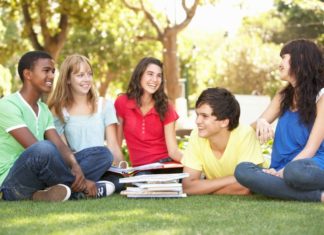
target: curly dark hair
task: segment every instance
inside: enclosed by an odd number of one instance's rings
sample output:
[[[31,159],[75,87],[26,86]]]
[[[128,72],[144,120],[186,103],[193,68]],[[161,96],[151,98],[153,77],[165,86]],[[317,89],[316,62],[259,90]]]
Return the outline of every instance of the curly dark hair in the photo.
[[[240,106],[237,100],[233,94],[225,88],[216,87],[214,88],[208,88],[201,93],[196,102],[195,108],[199,108],[201,105],[206,104],[211,107],[213,116],[217,117],[217,120],[222,120],[229,119],[228,131],[232,131],[239,125],[240,111]]]
[[[136,102],[139,107],[141,106],[141,97],[143,94],[143,89],[141,86],[141,80],[142,76],[150,64],[154,64],[160,67],[162,71],[161,77],[162,79],[161,83],[157,91],[153,94],[154,106],[159,115],[160,119],[163,121],[165,117],[165,115],[168,109],[168,98],[164,90],[164,85],[165,83],[163,73],[163,63],[159,60],[155,58],[151,57],[145,57],[138,63],[133,72],[127,90],[126,94],[129,99],[135,99]]]
[[[296,39],[298,40],[293,40],[285,44],[281,50],[280,54],[281,58],[285,54],[290,54],[290,74],[295,76],[296,82],[295,88],[290,84],[288,85],[280,92],[282,99],[280,110],[280,116],[293,105],[294,97],[296,102],[296,107],[299,113],[301,122],[307,125],[312,125],[316,116],[316,97],[321,89],[324,87],[324,70],[323,53],[319,47],[312,41],[305,39]]]
[[[24,78],[23,73],[24,69],[32,70],[33,68],[33,67],[38,59],[53,59],[51,55],[44,51],[30,51],[26,53],[20,58],[18,65],[18,73],[20,78],[22,82],[24,82]]]

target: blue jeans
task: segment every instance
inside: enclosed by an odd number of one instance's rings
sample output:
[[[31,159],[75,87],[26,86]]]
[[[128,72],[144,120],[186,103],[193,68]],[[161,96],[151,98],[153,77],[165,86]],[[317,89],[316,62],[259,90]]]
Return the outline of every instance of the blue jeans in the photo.
[[[3,194],[3,199],[12,201],[15,200],[31,199],[34,192],[35,192],[60,183],[71,187],[71,186],[75,179],[71,172],[70,168],[65,164],[61,155],[55,145],[49,141],[39,141],[28,148],[20,155],[10,170],[1,187],[1,190]],[[81,168],[85,176],[85,178],[94,181],[98,181],[103,174],[112,165],[112,155],[106,147],[91,147],[75,153],[75,157]]]
[[[292,200],[305,201],[321,201],[322,190],[324,190],[324,170],[320,169],[318,165],[311,159],[305,159],[293,161],[287,164],[284,170],[283,178],[271,175],[263,172],[261,167],[249,162],[245,162],[241,163],[236,167],[234,175],[238,182],[252,191],[269,197]]]

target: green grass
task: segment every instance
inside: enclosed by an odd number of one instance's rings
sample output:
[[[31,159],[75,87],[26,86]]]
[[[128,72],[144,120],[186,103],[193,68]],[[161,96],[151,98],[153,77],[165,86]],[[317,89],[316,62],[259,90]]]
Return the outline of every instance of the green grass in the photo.
[[[70,201],[61,203],[47,203],[27,201],[19,202],[8,202],[0,201],[0,234],[237,234],[324,234],[324,205],[319,203],[288,202],[268,199],[260,196],[215,196],[211,195],[201,196],[193,196],[181,199],[128,199],[119,195],[115,195],[104,199],[96,200]]]

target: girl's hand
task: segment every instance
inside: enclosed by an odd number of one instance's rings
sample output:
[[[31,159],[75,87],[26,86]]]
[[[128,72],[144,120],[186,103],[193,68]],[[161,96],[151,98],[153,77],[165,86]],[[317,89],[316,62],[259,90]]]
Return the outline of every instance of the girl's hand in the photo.
[[[283,170],[285,169],[282,169],[278,171],[277,171],[273,168],[269,168],[271,169],[263,169],[263,172],[269,174],[274,175],[272,176],[276,176],[282,178],[283,178]]]
[[[269,140],[273,138],[274,134],[272,126],[263,118],[259,118],[256,122],[256,131],[257,137],[259,140],[261,144],[265,143]]]
[[[277,171],[273,168],[269,168],[271,169],[264,169],[262,170],[263,172],[268,174],[275,175],[277,174]]]

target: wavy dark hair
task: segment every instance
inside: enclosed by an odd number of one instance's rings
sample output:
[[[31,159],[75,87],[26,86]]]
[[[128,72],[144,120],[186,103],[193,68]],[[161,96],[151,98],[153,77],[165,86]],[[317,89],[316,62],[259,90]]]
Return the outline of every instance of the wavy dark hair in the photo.
[[[296,107],[299,113],[301,122],[307,125],[312,125],[316,116],[316,97],[321,89],[324,87],[324,70],[323,53],[319,47],[312,41],[305,39],[296,39],[298,40],[293,40],[285,44],[281,50],[280,54],[281,58],[285,54],[290,54],[290,75],[294,75],[296,80],[296,84],[294,88],[290,83],[280,92],[282,99],[280,110],[280,116],[288,109],[293,106],[294,98],[296,99]]]
[[[164,90],[164,83],[165,85],[163,70],[163,63],[159,60],[155,58],[151,57],[145,57],[138,63],[133,72],[126,93],[128,98],[133,99],[135,99],[136,102],[139,107],[142,105],[141,102],[141,97],[143,94],[143,89],[141,86],[141,80],[142,76],[150,64],[154,64],[160,67],[162,72],[161,77],[162,78],[160,86],[157,91],[153,94],[154,106],[159,115],[160,119],[163,120],[168,109],[168,98]]]
[[[208,88],[201,93],[196,102],[195,108],[199,108],[201,105],[206,104],[210,106],[212,110],[212,115],[216,117],[218,120],[222,120],[229,119],[228,131],[232,131],[239,125],[240,111],[240,106],[237,100],[233,94],[225,88],[216,87],[214,88]]]

